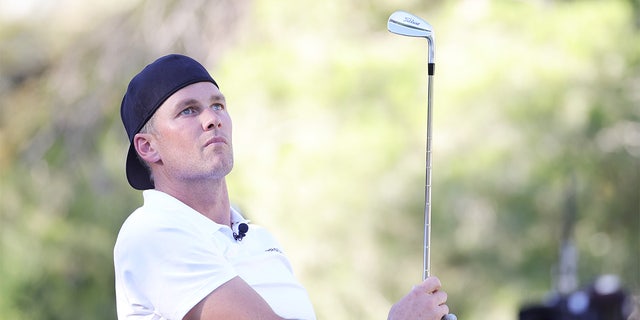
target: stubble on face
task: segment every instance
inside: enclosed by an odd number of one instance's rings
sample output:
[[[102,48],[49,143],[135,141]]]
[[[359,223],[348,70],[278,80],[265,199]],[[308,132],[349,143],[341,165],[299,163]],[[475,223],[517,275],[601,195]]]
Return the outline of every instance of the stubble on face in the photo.
[[[164,175],[173,180],[192,182],[223,179],[233,169],[233,160],[231,119],[227,111],[226,102],[223,95],[212,83],[204,82],[190,85],[180,90],[166,100],[161,107],[157,110],[153,120],[153,129],[154,143],[159,153],[160,157],[156,167]]]

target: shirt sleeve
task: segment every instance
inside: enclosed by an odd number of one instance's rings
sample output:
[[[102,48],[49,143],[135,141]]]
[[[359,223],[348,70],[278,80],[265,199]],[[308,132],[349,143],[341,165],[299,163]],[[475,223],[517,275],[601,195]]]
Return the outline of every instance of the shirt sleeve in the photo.
[[[214,290],[238,274],[224,256],[227,241],[216,228],[210,232],[202,232],[202,226],[187,223],[179,219],[157,219],[156,216],[152,222],[142,219],[127,221],[121,230],[114,252],[116,265],[116,277],[120,276],[122,289],[128,304],[138,308],[142,307],[167,319],[182,319],[191,308]]]

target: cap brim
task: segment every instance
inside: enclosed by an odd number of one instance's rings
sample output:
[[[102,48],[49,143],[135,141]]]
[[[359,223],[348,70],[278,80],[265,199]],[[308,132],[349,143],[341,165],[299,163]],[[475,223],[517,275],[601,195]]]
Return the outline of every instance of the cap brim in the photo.
[[[137,153],[133,145],[130,145],[126,161],[126,173],[127,179],[130,185],[134,188],[138,190],[142,190],[153,189],[154,185],[150,179],[149,172],[146,167],[142,164],[138,158]]]

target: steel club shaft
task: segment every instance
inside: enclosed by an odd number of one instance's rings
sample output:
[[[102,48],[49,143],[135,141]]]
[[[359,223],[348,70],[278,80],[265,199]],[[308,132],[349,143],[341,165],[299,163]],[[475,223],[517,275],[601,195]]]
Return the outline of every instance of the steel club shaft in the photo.
[[[423,281],[427,279],[431,273],[430,267],[431,219],[431,198],[432,176],[432,130],[433,108],[433,77],[435,69],[435,51],[434,34],[432,26],[424,20],[412,14],[402,11],[395,11],[388,19],[387,27],[390,32],[405,36],[426,38],[428,42],[428,82],[427,105],[427,122],[426,145],[425,199],[424,212],[424,242]],[[457,320],[457,317],[453,314],[447,314],[441,320]]]

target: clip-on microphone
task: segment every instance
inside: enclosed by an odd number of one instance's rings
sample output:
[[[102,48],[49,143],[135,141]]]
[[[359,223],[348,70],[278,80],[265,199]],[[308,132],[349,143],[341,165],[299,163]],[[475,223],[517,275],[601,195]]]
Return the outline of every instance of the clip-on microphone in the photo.
[[[232,225],[233,236],[236,241],[242,241],[248,231],[249,227],[247,223],[243,222],[234,222]]]

